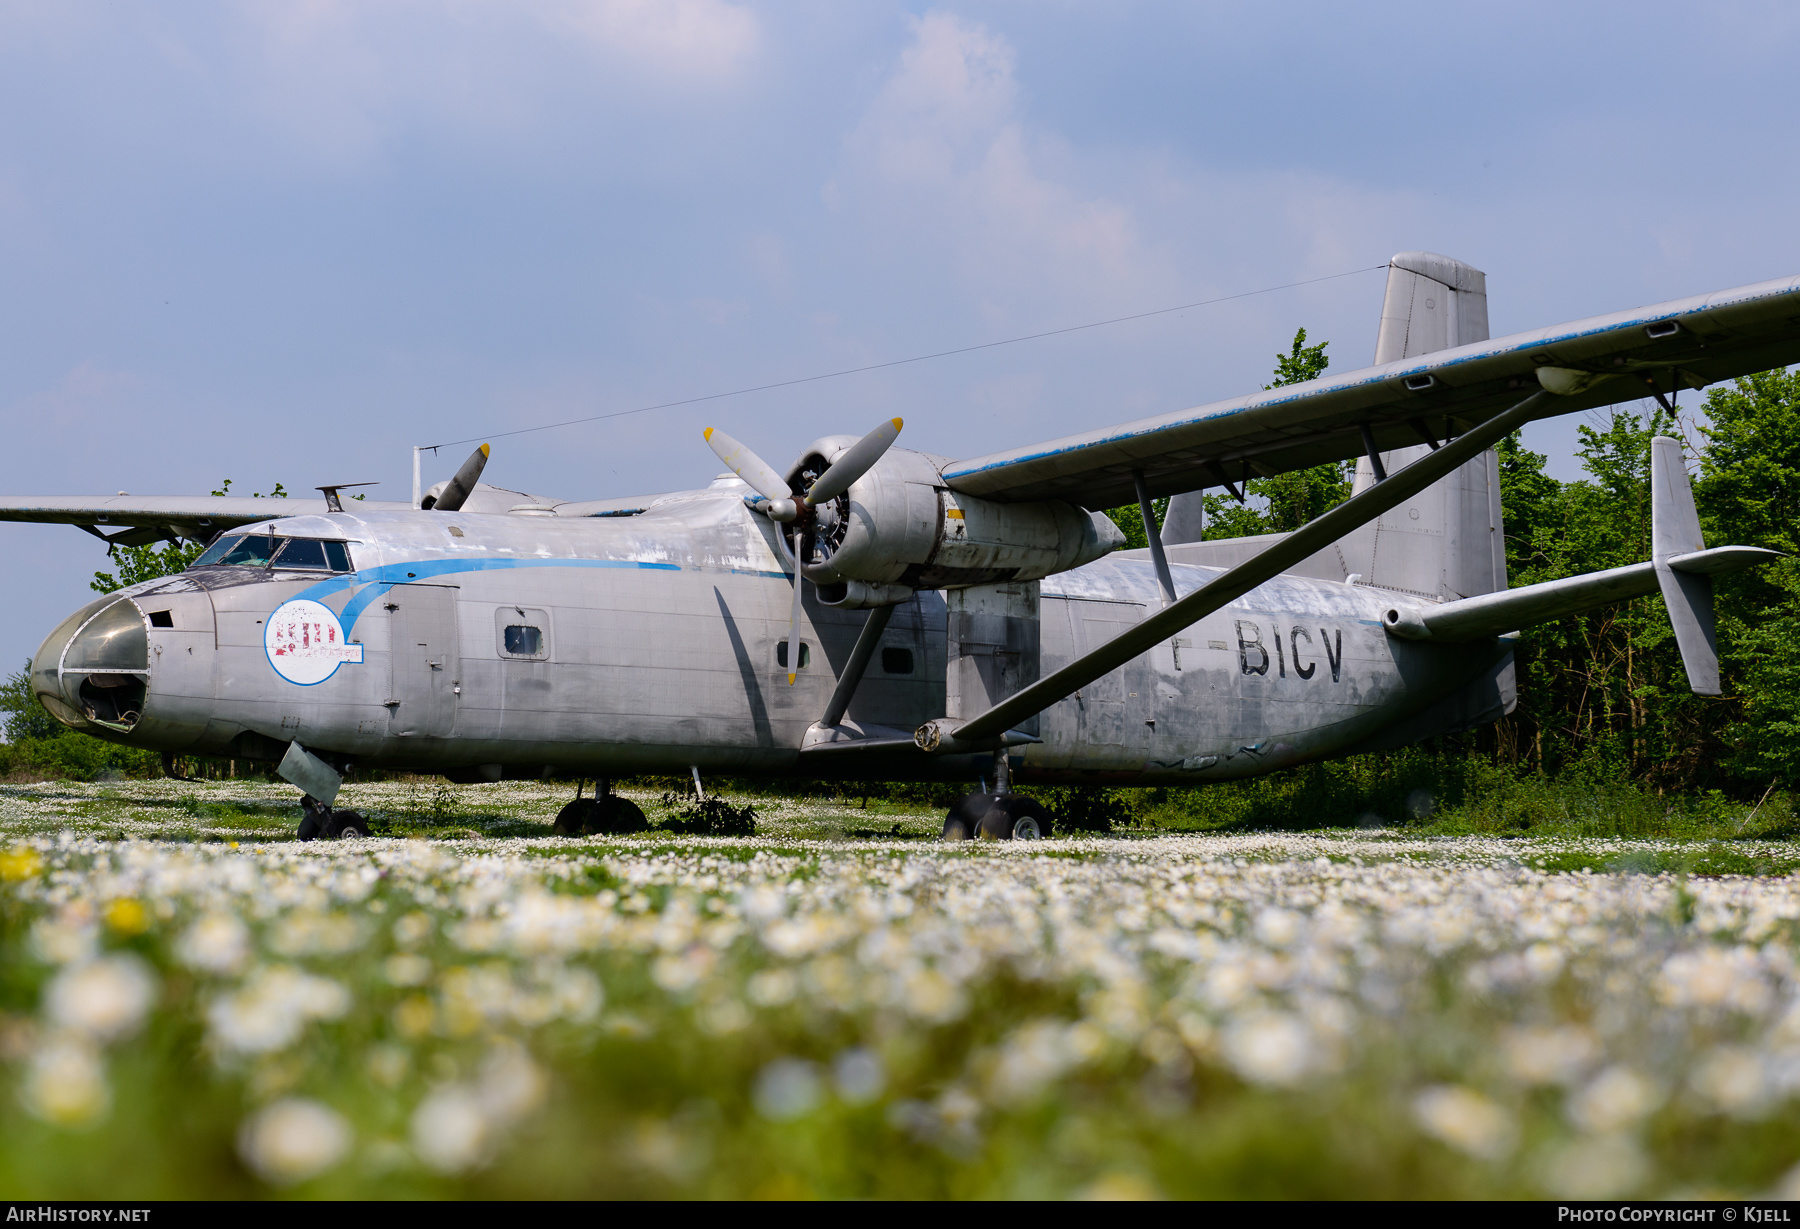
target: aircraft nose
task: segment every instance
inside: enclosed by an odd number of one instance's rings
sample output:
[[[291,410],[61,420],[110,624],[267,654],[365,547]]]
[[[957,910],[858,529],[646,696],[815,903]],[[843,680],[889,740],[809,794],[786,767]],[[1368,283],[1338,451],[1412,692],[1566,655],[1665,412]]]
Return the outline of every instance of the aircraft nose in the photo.
[[[41,704],[59,720],[79,730],[97,726],[116,732],[129,731],[141,717],[146,692],[150,652],[144,614],[130,598],[108,596],[73,613],[51,633],[32,660],[31,687]]]

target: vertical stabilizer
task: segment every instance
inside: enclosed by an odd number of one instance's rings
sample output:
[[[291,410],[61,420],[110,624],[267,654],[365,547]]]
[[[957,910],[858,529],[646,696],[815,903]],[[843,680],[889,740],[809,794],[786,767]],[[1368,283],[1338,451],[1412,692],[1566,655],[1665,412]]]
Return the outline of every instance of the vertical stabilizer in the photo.
[[[1438,601],[1450,601],[1507,588],[1497,457],[1491,450],[1465,464],[1459,471],[1344,539],[1339,546],[1346,574],[1360,572],[1363,583]],[[1431,252],[1406,252],[1391,259],[1374,362],[1379,365],[1489,339],[1485,274],[1467,264]],[[1391,474],[1427,451],[1425,443],[1383,454],[1383,469]],[[1359,462],[1353,490],[1360,492],[1375,482],[1375,469],[1366,457]]]
[[[1660,435],[1652,440],[1652,560],[1690,685],[1695,694],[1721,695],[1711,575],[1675,571],[1669,565],[1669,559],[1705,549],[1680,442]]]

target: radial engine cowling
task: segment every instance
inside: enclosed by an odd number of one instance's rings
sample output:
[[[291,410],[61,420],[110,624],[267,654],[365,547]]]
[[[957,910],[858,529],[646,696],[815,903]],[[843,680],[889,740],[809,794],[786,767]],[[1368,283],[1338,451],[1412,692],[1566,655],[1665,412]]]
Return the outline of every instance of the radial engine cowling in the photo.
[[[954,588],[1017,579],[1037,579],[1096,561],[1123,543],[1123,536],[1109,518],[1058,500],[1003,504],[958,494],[943,485],[938,459],[895,448],[837,499],[819,506],[811,557],[804,561],[806,576],[820,587],[820,597],[829,604],[878,604],[866,596],[888,585],[916,589]],[[833,436],[816,441],[786,478],[799,491],[857,439],[853,436]],[[782,527],[794,542],[793,527]]]

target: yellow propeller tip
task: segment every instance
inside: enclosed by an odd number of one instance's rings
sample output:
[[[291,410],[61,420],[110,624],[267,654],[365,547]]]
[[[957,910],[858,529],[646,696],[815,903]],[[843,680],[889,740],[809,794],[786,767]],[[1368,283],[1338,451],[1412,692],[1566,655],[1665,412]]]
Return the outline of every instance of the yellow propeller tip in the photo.
[[[710,427],[703,429],[703,438],[708,442],[715,429]]]
[[[890,420],[897,431],[903,429],[903,419],[899,417],[896,417]]]
[[[788,681],[791,686],[795,685],[797,677],[795,673],[790,672],[788,676]]]
[[[483,443],[479,449],[484,458],[491,456],[491,448],[489,444]]]

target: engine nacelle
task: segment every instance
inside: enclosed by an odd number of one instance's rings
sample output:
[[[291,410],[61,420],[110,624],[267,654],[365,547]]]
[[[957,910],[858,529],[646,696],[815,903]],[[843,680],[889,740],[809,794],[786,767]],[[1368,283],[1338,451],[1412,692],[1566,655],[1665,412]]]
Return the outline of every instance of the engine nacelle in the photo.
[[[1003,504],[959,494],[942,484],[941,459],[895,448],[836,500],[820,507],[813,558],[804,562],[806,576],[822,587],[857,580],[871,586],[901,585],[909,589],[956,588],[1015,579],[1032,580],[1074,568],[1103,557],[1125,541],[1109,518],[1058,500]],[[857,439],[838,435],[816,441],[787,478],[803,490],[802,473],[818,474]]]

